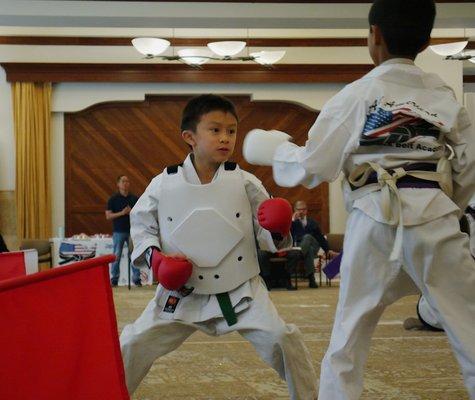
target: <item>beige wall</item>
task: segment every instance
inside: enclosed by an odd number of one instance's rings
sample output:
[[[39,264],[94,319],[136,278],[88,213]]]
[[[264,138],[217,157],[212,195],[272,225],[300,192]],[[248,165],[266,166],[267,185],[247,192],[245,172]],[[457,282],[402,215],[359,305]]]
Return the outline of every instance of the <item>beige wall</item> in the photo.
[[[142,100],[145,94],[178,94],[212,92],[234,94],[251,94],[255,100],[279,100],[296,102],[316,110],[321,109],[324,103],[343,86],[330,84],[300,85],[236,85],[118,84],[64,83],[55,85],[53,91],[53,149],[52,153],[53,233],[57,233],[59,227],[64,226],[64,138],[63,113],[80,110],[99,102],[119,100]],[[15,179],[13,130],[10,85],[6,82],[4,71],[0,69],[0,115],[2,122],[0,129],[0,190],[13,192]],[[292,49],[284,62],[327,62],[341,63],[362,62],[369,62],[366,48],[339,49]],[[463,89],[462,82],[463,70],[462,63],[458,61],[445,61],[428,50],[418,58],[417,63],[426,70],[437,73],[453,88],[461,102]],[[330,231],[337,233],[344,233],[346,218],[339,181],[330,184]],[[26,61],[25,57],[32,57],[30,46],[14,46],[2,56],[10,61],[19,60]],[[76,60],[89,61],[94,60],[84,60],[84,51],[72,46],[64,51],[74,52]],[[43,53],[38,55],[40,61],[48,55],[46,49],[41,49]],[[94,57],[94,50],[88,50],[89,57]],[[71,59],[71,54],[55,52],[67,56]]]
[[[8,190],[10,191],[15,189],[15,157],[14,144],[13,121],[13,115],[11,97],[11,89],[10,84],[6,82],[5,71],[0,67],[0,153],[0,190]]]
[[[10,250],[19,248],[18,247],[16,232],[16,222],[15,199],[15,191],[0,191],[0,231],[7,245]]]

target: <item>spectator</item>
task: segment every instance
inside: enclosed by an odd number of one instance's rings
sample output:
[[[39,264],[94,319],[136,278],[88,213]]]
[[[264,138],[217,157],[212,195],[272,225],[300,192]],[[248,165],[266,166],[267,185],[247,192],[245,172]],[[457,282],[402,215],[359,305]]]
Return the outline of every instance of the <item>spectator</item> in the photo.
[[[308,210],[305,201],[297,201],[294,206],[294,211],[291,229],[291,233],[294,241],[294,245],[300,247],[301,251],[289,251],[287,256],[288,260],[287,267],[290,273],[294,272],[297,267],[298,261],[303,257],[305,273],[306,278],[308,279],[310,288],[317,288],[318,286],[315,280],[315,269],[314,260],[321,247],[327,254],[329,251],[329,246],[327,241],[323,235],[316,220],[307,216]]]
[[[120,175],[117,179],[117,184],[118,192],[109,198],[107,205],[106,220],[113,220],[113,239],[114,253],[116,257],[116,261],[112,264],[111,273],[111,286],[117,286],[120,274],[120,261],[124,244],[129,242],[130,236],[130,220],[129,213],[137,201],[138,197],[129,192],[130,182],[126,175]],[[140,271],[132,266],[132,277],[133,281],[136,286],[141,286]],[[129,243],[129,261],[130,260],[131,246]]]

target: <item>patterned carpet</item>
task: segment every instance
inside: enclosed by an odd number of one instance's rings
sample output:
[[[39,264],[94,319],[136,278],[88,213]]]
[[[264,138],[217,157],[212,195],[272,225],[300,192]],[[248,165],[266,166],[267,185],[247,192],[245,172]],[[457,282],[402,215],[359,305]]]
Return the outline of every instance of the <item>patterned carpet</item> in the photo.
[[[250,344],[234,333],[219,338],[209,337],[201,333],[195,333],[180,348],[157,361],[134,395],[134,400],[273,400],[288,399],[287,388],[274,371],[261,361]],[[386,310],[375,332],[365,374],[365,389],[361,400],[467,400],[468,396],[464,389],[459,369],[444,334],[418,331],[405,331],[401,325],[406,317],[415,316],[416,297],[406,297]],[[318,375],[320,369],[320,363],[328,344],[338,293],[338,287],[325,287],[311,290],[302,282],[298,291],[272,290],[271,296],[284,320],[297,324],[303,333]],[[130,292],[125,288],[114,288],[114,295],[120,329],[137,318],[153,295],[154,287],[133,288]]]

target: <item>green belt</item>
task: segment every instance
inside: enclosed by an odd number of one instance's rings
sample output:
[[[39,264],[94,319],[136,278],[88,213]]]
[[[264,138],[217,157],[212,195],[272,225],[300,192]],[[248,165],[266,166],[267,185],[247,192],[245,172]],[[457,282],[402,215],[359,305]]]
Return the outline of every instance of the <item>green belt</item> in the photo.
[[[229,327],[237,323],[237,317],[232,306],[229,294],[228,292],[226,292],[222,293],[216,294],[217,300],[224,317]]]

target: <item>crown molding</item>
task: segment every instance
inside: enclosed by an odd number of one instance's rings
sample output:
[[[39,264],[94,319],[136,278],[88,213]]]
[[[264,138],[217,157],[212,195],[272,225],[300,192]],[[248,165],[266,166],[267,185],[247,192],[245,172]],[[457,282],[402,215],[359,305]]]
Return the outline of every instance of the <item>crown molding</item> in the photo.
[[[372,69],[374,65],[364,64],[279,64],[269,69],[257,64],[211,64],[205,65],[200,69],[195,69],[187,65],[175,63],[144,64],[97,64],[75,63],[0,63],[6,72],[7,82],[132,82],[202,83],[348,83],[360,78]]]
[[[349,37],[309,38],[168,38],[164,37],[171,42],[171,46],[206,46],[207,43],[215,41],[234,40],[245,41],[248,47],[367,47],[367,38]],[[9,36],[0,36],[0,45],[38,45],[79,46],[131,46],[131,41],[134,37],[104,37],[64,36]],[[461,41],[466,39],[460,37],[458,38],[449,37],[445,38],[431,38],[431,45]],[[470,48],[475,48],[475,42],[469,42]]]

